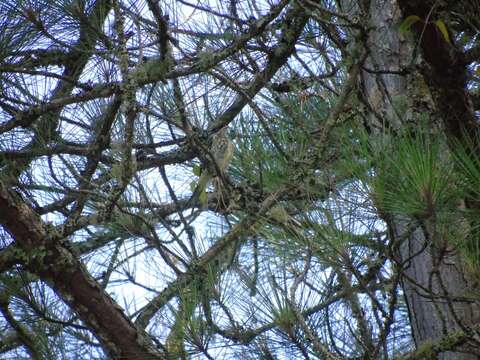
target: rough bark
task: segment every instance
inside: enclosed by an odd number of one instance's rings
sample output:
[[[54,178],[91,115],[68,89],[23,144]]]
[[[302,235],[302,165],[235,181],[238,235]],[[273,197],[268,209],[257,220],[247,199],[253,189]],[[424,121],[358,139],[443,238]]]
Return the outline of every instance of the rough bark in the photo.
[[[404,36],[398,32],[398,25],[407,15],[417,15],[425,19],[434,2],[378,0],[371,2],[368,9],[370,20],[375,29],[369,33],[368,42],[369,57],[361,78],[361,89],[365,102],[372,112],[369,130],[374,134],[386,128],[397,131],[416,122],[419,114],[427,115],[433,131],[444,131],[446,138],[461,138],[464,132],[471,135],[477,130],[465,85],[465,67],[436,28],[429,25],[425,28],[417,28],[423,35],[418,56],[424,60],[412,67],[416,39],[409,35]],[[468,299],[467,294],[477,286],[466,270],[462,258],[451,244],[440,241],[428,220],[412,232],[412,221],[396,214],[387,218],[393,240],[398,247],[394,258],[403,268],[403,288],[410,315],[413,336],[417,347],[455,331],[465,331],[480,320],[480,302]],[[468,342],[462,347],[438,354],[438,359],[478,359],[478,343]],[[398,101],[408,105],[408,109],[398,109]]]
[[[41,220],[38,216],[13,190],[10,190],[0,181],[0,222],[15,240],[16,244],[25,251],[28,257],[25,261],[27,269],[31,272],[37,274],[53,288],[58,295],[72,308],[94,333],[105,351],[111,358],[160,359],[165,358],[162,353],[156,350],[151,340],[145,332],[137,328],[126,316],[121,308],[101,287],[92,277],[70,249]]]

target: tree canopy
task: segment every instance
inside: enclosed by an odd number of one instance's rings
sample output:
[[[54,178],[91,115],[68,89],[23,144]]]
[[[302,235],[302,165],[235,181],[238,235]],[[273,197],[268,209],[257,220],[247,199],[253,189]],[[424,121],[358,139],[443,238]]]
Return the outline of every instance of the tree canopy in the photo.
[[[203,0],[131,1],[115,0],[3,0],[0,5],[0,357],[7,359],[188,359],[477,359],[480,355],[480,168],[479,145],[480,5],[477,1],[389,0]]]

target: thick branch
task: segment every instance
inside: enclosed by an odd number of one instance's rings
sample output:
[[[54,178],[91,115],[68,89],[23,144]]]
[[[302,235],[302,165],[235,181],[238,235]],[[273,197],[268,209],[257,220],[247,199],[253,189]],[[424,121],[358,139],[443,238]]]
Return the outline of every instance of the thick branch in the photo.
[[[136,328],[125,315],[118,305],[101,287],[91,276],[73,253],[63,245],[54,232],[49,229],[32,209],[22,201],[18,194],[6,187],[4,183],[0,181],[0,206],[3,210],[0,214],[0,222],[15,240],[17,244],[30,254],[30,259],[26,266],[31,272],[39,275],[41,279],[48,283],[63,300],[67,303],[92,330],[102,344],[105,351],[113,358],[160,359],[164,357],[153,346],[150,340],[144,332]]]

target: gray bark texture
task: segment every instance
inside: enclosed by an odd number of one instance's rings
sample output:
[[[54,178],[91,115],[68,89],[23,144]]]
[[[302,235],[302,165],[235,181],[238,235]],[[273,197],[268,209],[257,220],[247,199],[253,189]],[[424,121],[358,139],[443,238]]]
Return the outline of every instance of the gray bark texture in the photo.
[[[362,10],[364,14],[368,12],[370,24],[375,28],[368,33],[367,45],[369,54],[365,68],[372,70],[385,70],[399,73],[376,73],[364,70],[361,75],[360,88],[365,104],[373,114],[370,118],[370,130],[375,134],[386,128],[399,130],[417,120],[416,114],[427,115],[432,126],[431,132],[446,131],[445,138],[456,136],[452,126],[448,122],[452,120],[440,102],[456,100],[440,97],[437,83],[440,79],[430,79],[435,70],[435,65],[430,63],[424,47],[432,51],[437,44],[422,44],[414,34],[399,34],[398,26],[406,16],[412,15],[425,16],[415,6],[424,7],[423,1],[410,1],[408,10],[405,5],[408,1],[374,0]],[[403,268],[403,289],[409,312],[414,339],[417,347],[456,331],[470,332],[472,327],[480,321],[480,303],[469,296],[478,286],[467,270],[456,248],[439,237],[435,232],[433,225],[425,221],[417,226],[413,226],[413,221],[396,215],[386,218],[395,249],[394,254],[395,261]],[[444,352],[438,355],[437,359],[463,360],[480,358],[479,343],[473,339],[478,336],[472,331],[470,340],[454,352]],[[464,109],[465,119],[457,119],[467,125],[458,124],[458,127],[468,128],[471,109]],[[396,106],[400,102],[408,104],[406,109]],[[360,6],[355,4],[356,11],[361,14]],[[415,51],[424,50],[414,55],[414,47],[419,46]],[[441,54],[444,50],[440,48],[436,50]],[[344,11],[355,11],[351,8]]]

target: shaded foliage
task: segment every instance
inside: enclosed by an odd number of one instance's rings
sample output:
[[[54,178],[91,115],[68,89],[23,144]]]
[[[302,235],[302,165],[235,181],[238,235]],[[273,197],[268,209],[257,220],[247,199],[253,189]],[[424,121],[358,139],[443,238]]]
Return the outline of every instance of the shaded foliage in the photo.
[[[459,302],[478,307],[478,286],[455,292],[449,291],[457,276],[442,271],[446,257],[459,254],[451,261],[468,284],[476,284],[480,254],[478,227],[480,178],[477,129],[478,93],[478,16],[458,17],[465,8],[477,16],[479,9],[468,2],[394,1],[215,1],[67,1],[5,1],[0,4],[0,357],[7,359],[130,358],[134,359],[229,358],[411,359],[459,354],[456,350],[478,354],[478,325],[463,317]],[[430,315],[444,326],[425,342],[415,324],[418,311],[410,286],[437,309]],[[211,144],[224,126],[236,149],[228,167],[219,169]],[[204,170],[212,174],[200,200],[193,195]],[[409,273],[425,253],[434,259],[416,274]],[[422,249],[411,257],[405,256],[405,247],[413,241]],[[450,65],[462,73],[459,80],[442,67]],[[380,49],[386,44],[398,46],[398,51]],[[381,68],[393,60],[398,68]],[[381,13],[391,5],[392,14]]]

